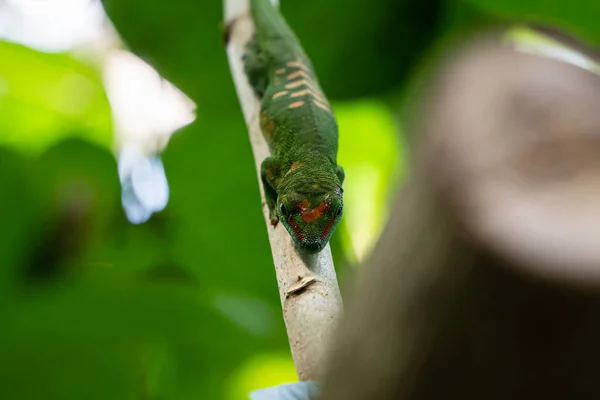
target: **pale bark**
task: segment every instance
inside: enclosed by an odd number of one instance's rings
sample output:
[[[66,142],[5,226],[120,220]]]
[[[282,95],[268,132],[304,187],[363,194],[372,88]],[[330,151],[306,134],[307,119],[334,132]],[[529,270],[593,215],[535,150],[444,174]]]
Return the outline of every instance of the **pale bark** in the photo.
[[[342,311],[342,303],[333,262],[329,245],[317,255],[309,255],[299,252],[295,247],[290,236],[281,223],[274,229],[270,223],[269,214],[260,177],[260,166],[263,160],[269,156],[269,150],[259,126],[259,102],[249,85],[243,69],[242,57],[246,44],[254,32],[253,24],[249,15],[249,0],[224,0],[225,25],[228,30],[227,54],[232,75],[247,126],[255,161],[255,165],[261,190],[263,210],[274,262],[283,314],[293,358],[300,380],[318,380],[330,345],[331,334]]]

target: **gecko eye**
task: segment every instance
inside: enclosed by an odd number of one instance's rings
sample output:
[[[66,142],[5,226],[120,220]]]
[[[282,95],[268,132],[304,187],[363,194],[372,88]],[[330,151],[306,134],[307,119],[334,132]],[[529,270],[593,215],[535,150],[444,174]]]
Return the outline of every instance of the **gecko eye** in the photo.
[[[340,204],[340,205],[337,210],[336,213],[336,217],[338,217],[342,215],[343,209],[343,204]]]
[[[286,217],[288,216],[288,212],[287,209],[283,203],[281,203],[279,207],[280,211],[282,216]]]

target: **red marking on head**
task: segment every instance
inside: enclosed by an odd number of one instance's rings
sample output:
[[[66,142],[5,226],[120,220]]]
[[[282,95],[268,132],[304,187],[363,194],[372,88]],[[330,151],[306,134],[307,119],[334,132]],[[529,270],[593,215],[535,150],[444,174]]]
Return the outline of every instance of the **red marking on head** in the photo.
[[[294,232],[294,233],[299,240],[304,240],[305,236],[294,219],[291,215],[288,219],[290,226]]]
[[[317,220],[327,212],[329,208],[328,204],[324,202],[320,203],[317,207],[313,209],[309,209],[309,204],[308,200],[303,200],[298,206],[299,212],[304,222],[313,222]]]
[[[336,219],[334,216],[325,227],[321,233],[321,240],[325,240],[330,233],[331,230],[336,220]]]

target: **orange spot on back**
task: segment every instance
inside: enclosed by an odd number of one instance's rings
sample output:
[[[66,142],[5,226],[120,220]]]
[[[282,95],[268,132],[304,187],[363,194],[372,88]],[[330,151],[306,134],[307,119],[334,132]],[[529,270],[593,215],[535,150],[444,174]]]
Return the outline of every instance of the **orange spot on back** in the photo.
[[[288,84],[284,87],[287,89],[292,89],[301,86],[306,86],[310,87],[310,83],[306,80],[303,79],[303,80],[296,81]]]
[[[309,209],[309,204],[308,200],[304,200],[298,205],[299,209],[299,212],[303,221],[308,223],[313,222],[317,220],[321,217],[327,212],[329,208],[328,204],[324,202],[320,203],[317,207],[313,209]]]
[[[299,97],[307,95],[311,95],[314,98],[322,103],[326,103],[326,100],[325,100],[318,94],[314,92],[310,89],[304,89],[299,91],[291,93],[290,97]]]
[[[272,98],[275,99],[282,96],[286,95],[289,92],[287,91],[282,91],[275,93]]]
[[[303,89],[305,90],[296,91],[298,92],[293,92],[291,95],[291,97],[298,97],[310,94],[312,94],[312,91],[309,89]]]
[[[286,85],[285,88],[288,89],[293,89],[301,86],[305,86],[311,92],[303,92],[297,95],[298,96],[306,94],[310,94],[314,97],[321,101],[323,103],[327,103],[323,95],[320,90],[313,87],[311,82],[307,80],[303,79],[301,80],[295,81]]]
[[[300,62],[298,61],[290,61],[289,63],[288,61],[286,65],[289,67],[296,68],[301,68],[305,70],[307,70],[307,67]]]
[[[287,79],[290,80],[295,79],[299,77],[303,77],[307,79],[310,79],[309,75],[304,71],[303,70],[299,70],[297,71],[292,73],[287,76]]]
[[[313,103],[324,110],[328,112],[331,112],[331,109],[327,105],[320,102],[315,99],[313,99]]]
[[[280,68],[282,69],[278,69],[274,72],[277,74],[285,74],[286,70],[285,68]]]
[[[303,101],[297,101],[299,102],[295,102],[289,105],[289,108],[297,108],[302,106],[306,103]]]

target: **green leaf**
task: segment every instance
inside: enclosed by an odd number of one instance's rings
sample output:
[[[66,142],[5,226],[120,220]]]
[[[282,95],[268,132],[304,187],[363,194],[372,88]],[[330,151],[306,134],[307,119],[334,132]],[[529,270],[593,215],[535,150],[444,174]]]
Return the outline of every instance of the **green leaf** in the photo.
[[[26,300],[18,297],[2,305],[3,328],[0,332],[0,352],[2,359],[0,366],[0,398],[39,399],[152,399],[161,396],[180,399],[207,398],[218,398],[221,389],[218,382],[211,383],[210,376],[225,375],[228,365],[241,360],[247,352],[244,337],[207,307],[197,300],[190,289],[182,291],[180,287],[165,287],[150,285],[126,285],[106,282],[93,284],[63,285],[40,292]],[[206,335],[207,326],[218,331],[220,335]]]
[[[2,221],[2,228],[0,232],[0,298],[7,296],[15,290],[15,282],[19,273],[17,268],[24,263],[30,250],[31,244],[35,237],[36,227],[44,217],[44,202],[37,194],[35,188],[36,181],[32,166],[30,161],[12,149],[0,146],[0,186],[2,190],[0,197],[0,217]],[[6,301],[1,299],[0,303]]]
[[[67,54],[46,54],[21,45],[0,41],[0,135],[0,144],[10,145],[25,151],[38,154],[49,146],[67,137],[76,136],[107,147],[112,143],[112,127],[110,107],[104,91],[99,71],[78,61]]]
[[[245,125],[241,118],[222,119],[205,117],[180,131],[173,138],[163,158],[171,195],[166,211],[168,215],[168,228],[173,241],[172,259],[183,265],[189,266],[199,281],[208,282],[217,290],[251,291],[267,297],[273,304],[278,304],[278,295],[268,237],[261,209],[261,201],[257,177]]]
[[[339,102],[333,104],[340,131],[340,143],[338,161],[345,169],[346,179],[344,186],[344,202],[345,212],[339,229],[346,254],[350,259],[361,261],[367,256],[378,237],[387,219],[388,202],[396,187],[396,183],[404,172],[404,148],[399,139],[399,129],[388,107],[380,101],[373,99],[366,99],[358,101]]]

